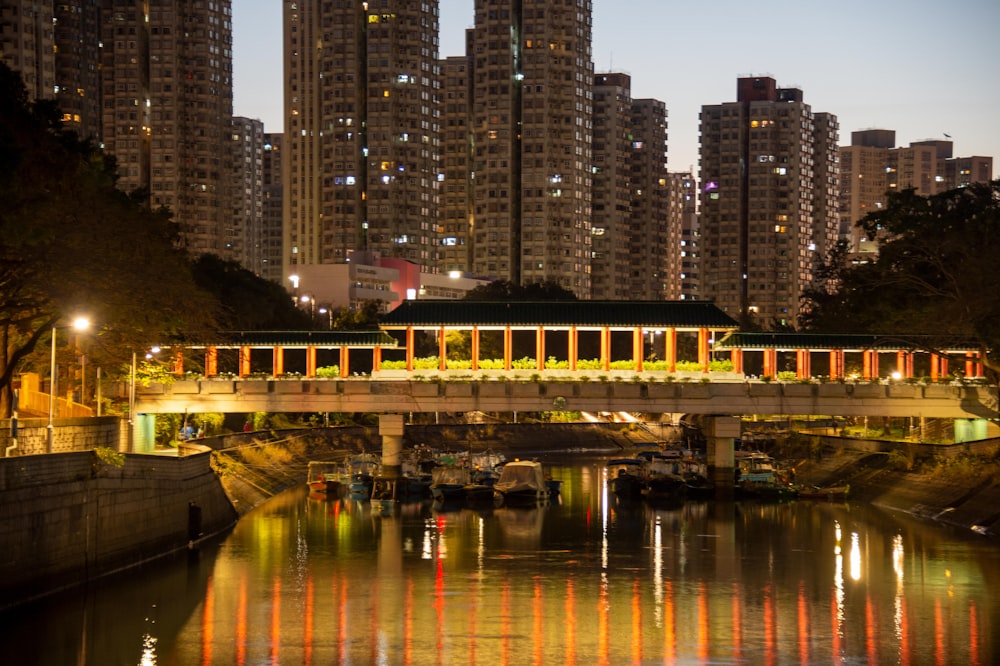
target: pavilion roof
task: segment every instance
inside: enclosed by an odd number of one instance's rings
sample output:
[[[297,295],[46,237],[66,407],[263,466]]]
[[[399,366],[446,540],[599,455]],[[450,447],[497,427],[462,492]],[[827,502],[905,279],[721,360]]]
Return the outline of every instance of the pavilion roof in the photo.
[[[394,347],[398,345],[398,341],[383,330],[356,331],[350,330],[304,331],[293,330],[291,331],[237,331],[220,333],[213,341],[186,341],[175,345],[187,348],[209,347],[223,348],[254,347],[282,347],[286,348],[305,347],[340,347],[357,348]],[[165,348],[172,345],[160,345]]]
[[[816,351],[832,350],[855,351],[871,350],[886,351],[937,350],[943,352],[962,352],[979,350],[979,346],[970,340],[954,340],[943,342],[941,338],[935,336],[896,334],[890,335],[868,334],[846,334],[799,332],[743,332],[735,331],[725,335],[714,344],[717,349],[762,349],[791,350],[804,349]]]
[[[701,301],[609,301],[603,300],[555,301],[523,301],[407,300],[381,318],[380,324],[383,329],[395,329],[407,327],[472,327],[560,327],[575,326],[579,328],[655,328],[736,330],[738,323],[712,303]]]

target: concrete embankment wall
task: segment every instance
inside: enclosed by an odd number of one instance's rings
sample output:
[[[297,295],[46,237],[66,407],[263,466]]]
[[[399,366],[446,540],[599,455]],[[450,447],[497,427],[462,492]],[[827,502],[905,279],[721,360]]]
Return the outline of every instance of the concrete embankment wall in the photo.
[[[5,544],[0,562],[0,608],[12,605],[186,548],[191,540],[221,532],[236,524],[237,515],[210,465],[211,450],[198,446],[189,456],[126,454],[122,466],[104,461],[93,451],[0,459],[0,543]]]

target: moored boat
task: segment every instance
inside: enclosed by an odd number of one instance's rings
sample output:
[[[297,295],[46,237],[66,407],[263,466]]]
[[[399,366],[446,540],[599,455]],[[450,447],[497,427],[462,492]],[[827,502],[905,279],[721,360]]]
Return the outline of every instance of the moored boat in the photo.
[[[309,461],[307,475],[307,484],[311,492],[322,494],[332,497],[342,494],[346,489],[348,483],[349,475],[343,463],[326,461]]]
[[[638,458],[616,458],[608,461],[607,465],[608,475],[608,483],[613,493],[619,498],[625,500],[633,500],[641,498],[643,489],[641,474],[642,460]]]
[[[349,458],[348,467],[350,475],[349,484],[350,499],[366,500],[371,498],[374,479],[380,469],[380,459],[375,453],[363,453]]]
[[[805,499],[835,501],[844,501],[848,499],[850,488],[849,484],[845,484],[840,486],[816,487],[818,486],[799,487],[797,490],[797,497],[801,499]]]
[[[549,498],[549,491],[541,462],[515,460],[504,465],[499,477],[493,485],[494,495],[494,502],[495,506],[532,505],[547,502]]]

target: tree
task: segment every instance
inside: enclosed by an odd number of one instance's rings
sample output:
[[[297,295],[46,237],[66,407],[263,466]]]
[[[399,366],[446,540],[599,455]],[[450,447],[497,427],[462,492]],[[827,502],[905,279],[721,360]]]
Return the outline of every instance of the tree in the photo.
[[[297,330],[317,327],[317,323],[309,314],[298,307],[286,291],[278,283],[259,277],[236,262],[226,261],[215,255],[205,254],[195,259],[193,269],[195,282],[203,290],[212,294],[219,305],[216,318],[217,326],[224,330],[239,331],[264,330]]]
[[[889,194],[885,209],[869,214],[858,223],[869,237],[880,239],[878,257],[871,262],[853,265],[846,261],[846,250],[842,245],[827,262],[821,277],[833,286],[829,289],[817,287],[806,293],[807,313],[801,321],[806,328],[834,332],[852,331],[896,335],[906,333],[930,336],[942,345],[955,340],[973,341],[979,346],[984,365],[995,379],[1000,369],[1000,291],[997,287],[996,269],[1000,262],[1000,181],[971,185],[925,198],[911,189]]]
[[[498,280],[473,288],[464,296],[464,300],[499,301],[524,301],[577,300],[576,295],[554,282],[550,281],[525,285],[519,285],[507,280]]]
[[[47,365],[47,354],[36,351],[53,327],[61,325],[75,314],[87,314],[96,328],[89,336],[91,361],[108,368],[127,362],[133,350],[184,331],[191,333],[212,327],[215,302],[194,286],[188,259],[178,243],[177,228],[165,211],[148,211],[116,188],[115,161],[62,127],[57,107],[49,102],[30,103],[19,75],[0,63],[0,223],[0,414],[10,415],[12,379],[18,372]]]

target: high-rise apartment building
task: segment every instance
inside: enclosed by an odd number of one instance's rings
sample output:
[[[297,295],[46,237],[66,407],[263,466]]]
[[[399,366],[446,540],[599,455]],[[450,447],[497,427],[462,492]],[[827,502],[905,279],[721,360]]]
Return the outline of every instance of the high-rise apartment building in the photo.
[[[632,101],[630,130],[631,150],[629,165],[630,209],[631,209],[628,270],[629,276],[628,298],[635,300],[676,300],[680,294],[680,281],[679,250],[683,207],[683,192],[667,171],[667,110],[664,102],[653,99],[637,99]]]
[[[344,263],[355,253],[408,260],[421,265],[431,265],[437,260],[439,155],[439,122],[438,1],[402,3],[377,0],[358,2],[307,0],[284,3],[285,125],[283,175],[285,179],[284,278],[295,272],[298,265]]]
[[[701,300],[700,276],[701,264],[700,251],[700,223],[697,211],[697,182],[690,172],[670,173],[670,178],[674,186],[673,190],[680,193],[681,207],[680,258],[680,300]]]
[[[590,295],[591,191],[591,90],[593,71],[591,52],[592,1],[572,0],[556,4],[542,0],[475,0],[471,47],[472,62],[472,125],[474,136],[474,215],[471,270],[475,275],[506,279],[523,284],[552,281],[584,298]]]
[[[473,180],[472,176],[473,150],[471,119],[471,59],[467,56],[452,56],[442,62],[443,86],[441,96],[441,141],[442,177],[440,199],[439,267],[443,273],[466,272],[472,269],[471,238],[473,234]]]
[[[261,277],[282,284],[283,246],[283,179],[281,170],[283,133],[265,133],[262,160],[263,186],[261,250]]]
[[[630,254],[632,244],[631,163],[635,143],[632,130],[631,76],[621,73],[595,74],[593,90],[593,129],[592,148],[593,164],[591,198],[592,215],[591,224],[591,298],[602,300],[628,300],[631,296],[630,278],[632,258]],[[640,271],[641,259],[637,257],[635,270]]]
[[[232,136],[232,189],[233,215],[232,222],[225,231],[225,255],[258,276],[263,275],[264,263],[263,247],[264,223],[264,178],[263,163],[265,136],[262,120],[234,116]]]
[[[181,230],[183,240],[192,254],[211,252],[228,258],[226,233],[232,222],[232,169],[230,161],[232,118],[232,29],[230,0],[81,0],[72,3],[7,0],[0,2],[0,47],[4,61],[21,74],[33,99],[54,98],[61,107],[64,123],[83,137],[96,140],[117,162],[120,189],[146,193],[150,207],[168,206]]]
[[[13,70],[21,74],[30,100],[49,99],[53,97],[56,84],[55,45],[53,3],[34,0],[0,0],[0,59]]]
[[[737,101],[701,107],[701,199],[702,295],[745,325],[756,325],[766,328],[796,325],[802,291],[811,284],[814,268],[823,258],[817,248],[831,246],[836,232],[836,209],[828,210],[825,201],[836,196],[835,156],[826,154],[838,144],[836,118],[827,114],[818,121],[799,89],[778,88],[771,77],[747,77],[738,79]]]
[[[877,239],[866,238],[856,224],[869,213],[876,212],[886,205],[887,193],[912,188],[918,195],[929,196],[976,182],[988,182],[992,179],[993,157],[975,157],[953,158],[953,141],[945,139],[931,139],[913,142],[907,147],[895,147],[895,130],[868,129],[852,132],[851,145],[839,148],[842,175],[839,202],[840,236],[848,241],[851,252],[857,255],[877,252]]]

